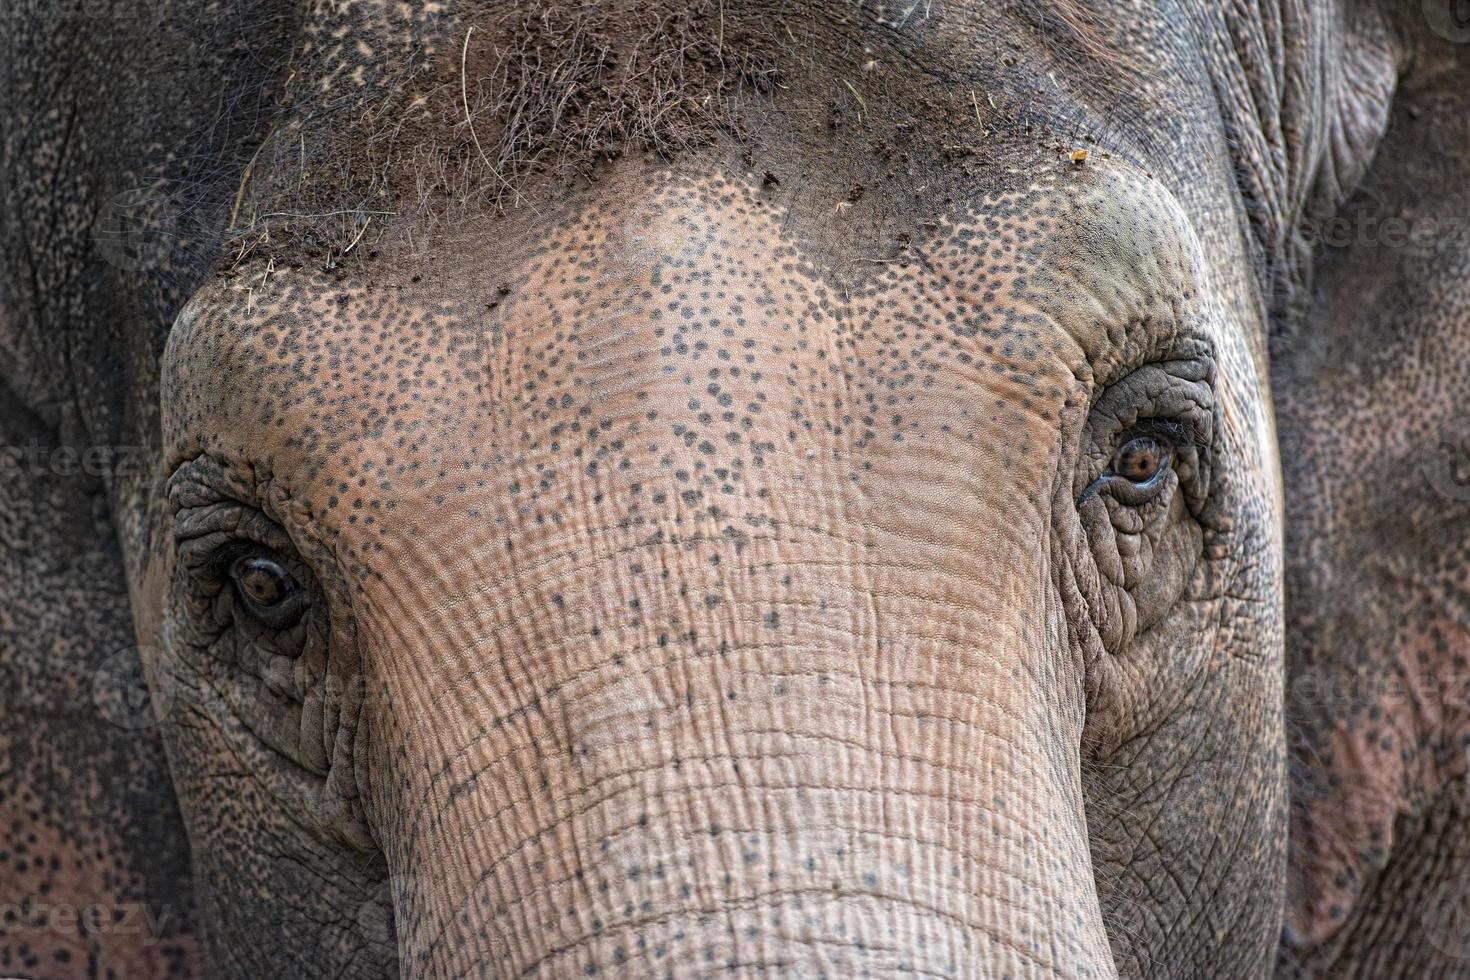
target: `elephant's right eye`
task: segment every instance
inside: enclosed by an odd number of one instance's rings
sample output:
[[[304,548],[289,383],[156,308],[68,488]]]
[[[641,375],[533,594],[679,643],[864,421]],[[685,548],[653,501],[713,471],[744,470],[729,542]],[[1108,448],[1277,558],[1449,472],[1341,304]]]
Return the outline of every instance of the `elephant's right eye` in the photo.
[[[301,588],[282,562],[270,553],[248,552],[232,561],[229,575],[235,590],[242,603],[252,616],[264,625],[276,629],[288,628],[299,618],[305,604]]]
[[[1127,441],[1115,454],[1110,468],[1114,474],[1140,487],[1151,486],[1169,465],[1172,457],[1172,447],[1161,440],[1150,436],[1139,436]]]
[[[177,579],[198,622],[220,632],[232,626],[242,629],[252,643],[266,642],[277,650],[300,645],[297,629],[319,597],[314,574],[281,524],[258,508],[228,498],[212,484],[219,478],[207,468],[202,475],[192,468],[175,477],[169,494],[180,503],[172,519],[180,569],[186,573]]]

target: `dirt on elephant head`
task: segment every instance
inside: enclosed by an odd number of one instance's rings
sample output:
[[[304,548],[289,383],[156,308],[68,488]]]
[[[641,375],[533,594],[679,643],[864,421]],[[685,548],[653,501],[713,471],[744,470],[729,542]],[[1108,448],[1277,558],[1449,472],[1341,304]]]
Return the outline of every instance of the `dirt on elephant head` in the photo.
[[[370,4],[331,8],[301,30],[307,41],[288,74],[276,122],[242,179],[231,212],[222,259],[234,267],[253,257],[323,257],[329,267],[354,250],[369,251],[392,225],[424,235],[437,222],[520,207],[596,179],[598,165],[624,155],[650,153],[667,160],[721,141],[757,174],[764,170],[758,129],[807,143],[850,137],[882,154],[885,134],[914,140],[938,162],[975,152],[969,137],[1025,126],[1026,100],[977,96],[964,77],[1004,76],[1026,62],[1026,50],[1009,31],[986,41],[987,26],[1015,16],[1030,24],[1029,40],[1092,62],[1107,42],[1074,0],[1023,0],[971,15],[984,58],[971,51],[932,52],[919,24],[944,15],[925,0],[868,0],[793,10],[762,0],[584,0],[566,5],[468,1],[452,8]],[[927,72],[902,69],[919,52],[936,67]]]

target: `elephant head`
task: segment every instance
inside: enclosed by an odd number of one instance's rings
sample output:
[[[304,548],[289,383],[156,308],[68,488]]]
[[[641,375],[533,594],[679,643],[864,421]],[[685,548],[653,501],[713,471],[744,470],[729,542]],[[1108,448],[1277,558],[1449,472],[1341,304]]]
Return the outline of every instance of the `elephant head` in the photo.
[[[0,333],[17,352],[14,437],[139,447],[89,482],[19,467],[9,474],[54,553],[78,555],[38,597],[16,565],[0,576],[32,623],[56,622],[67,607],[110,608],[112,634],[129,631],[151,707],[133,734],[19,753],[30,832],[71,796],[128,826],[92,848],[127,873],[164,851],[170,872],[112,880],[113,894],[172,895],[188,926],[172,947],[176,968],[230,976],[1257,976],[1370,962],[1359,938],[1403,917],[1352,852],[1399,812],[1417,820],[1456,784],[1444,764],[1424,790],[1417,757],[1357,793],[1374,763],[1353,747],[1369,706],[1428,738],[1411,707],[1287,697],[1300,676],[1347,677],[1354,663],[1319,649],[1333,578],[1383,527],[1336,523],[1330,503],[1306,495],[1338,484],[1344,445],[1385,420],[1383,406],[1330,412],[1307,393],[1339,383],[1353,280],[1316,265],[1307,230],[1339,213],[1393,130],[1401,73],[1458,107],[1459,62],[1433,21],[1364,3],[1176,4],[773,5],[764,3],[290,4],[262,1],[154,24],[85,25],[83,67],[121,66],[122,92],[76,101],[92,128],[36,111],[37,139],[6,155],[8,192],[91,202],[109,166],[150,187],[147,249],[130,240],[102,281],[79,283],[69,223],[8,222]],[[16,676],[42,691],[53,648],[15,641]],[[34,112],[44,73],[26,56],[7,113]],[[1358,603],[1417,601],[1367,574]],[[1450,962],[1439,948],[1398,954],[1398,970]],[[1406,349],[1400,404],[1427,383]],[[130,778],[78,789],[99,762]],[[71,669],[97,662],[88,640],[71,638]],[[1431,186],[1459,193],[1452,161]],[[116,538],[102,548],[69,512]],[[1400,781],[1433,797],[1404,805]],[[1426,306],[1423,330],[1452,328]]]

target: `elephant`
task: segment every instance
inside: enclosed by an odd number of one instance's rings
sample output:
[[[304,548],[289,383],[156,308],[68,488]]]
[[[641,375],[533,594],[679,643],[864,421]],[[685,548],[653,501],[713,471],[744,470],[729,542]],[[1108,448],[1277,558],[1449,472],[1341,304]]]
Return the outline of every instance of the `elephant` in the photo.
[[[1470,975],[1466,659],[1470,654],[1470,427],[1457,406],[1470,392],[1470,28],[1454,0],[805,0],[442,0],[24,0],[4,13],[0,148],[0,690],[0,974],[33,977],[1453,977]]]

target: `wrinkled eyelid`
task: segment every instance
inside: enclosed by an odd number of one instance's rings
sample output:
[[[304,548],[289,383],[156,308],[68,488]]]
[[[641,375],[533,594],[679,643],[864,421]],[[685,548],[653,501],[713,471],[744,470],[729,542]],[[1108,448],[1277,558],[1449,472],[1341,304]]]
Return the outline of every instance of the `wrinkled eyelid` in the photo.
[[[164,492],[175,515],[185,511],[207,509],[229,504],[259,508],[260,474],[252,468],[211,452],[200,451],[180,459],[165,479]]]
[[[266,552],[285,565],[299,556],[287,531],[259,509],[230,500],[215,499],[205,505],[182,509],[174,515],[171,528],[175,548],[182,567],[206,574],[218,581],[227,580],[234,560],[251,551]]]
[[[1134,429],[1134,433],[1161,436],[1178,448],[1192,447],[1198,450],[1206,447],[1207,436],[1199,425],[1185,423],[1173,418],[1142,419]]]
[[[210,571],[221,580],[232,578],[237,563],[247,556],[257,552],[273,561],[285,564],[272,548],[247,540],[235,539],[218,548],[210,558]]]
[[[208,504],[183,507],[175,511],[170,522],[170,530],[176,543],[181,547],[186,543],[202,538],[210,538],[222,535],[234,535],[238,533],[241,523],[241,508],[226,502],[213,501]]]

